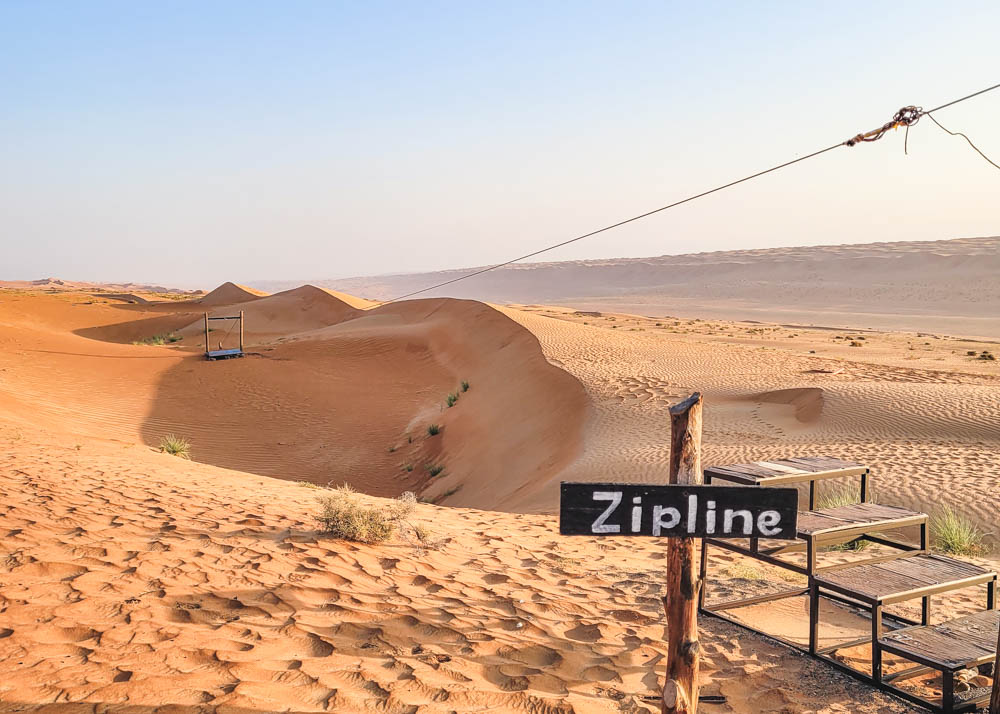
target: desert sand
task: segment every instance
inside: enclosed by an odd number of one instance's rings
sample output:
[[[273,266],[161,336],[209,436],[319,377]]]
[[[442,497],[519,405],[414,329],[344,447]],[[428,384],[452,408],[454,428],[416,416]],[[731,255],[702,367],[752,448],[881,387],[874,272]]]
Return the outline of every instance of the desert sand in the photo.
[[[992,343],[931,333],[849,331],[715,320],[649,318],[538,305],[493,307],[474,301],[438,298],[377,305],[308,285],[268,295],[227,283],[209,295],[133,303],[89,291],[0,290],[0,533],[0,711],[97,711],[578,712],[655,711],[665,649],[662,611],[664,547],[653,541],[559,537],[554,513],[559,480],[665,481],[670,404],[695,390],[705,393],[705,464],[822,453],[870,463],[880,501],[930,510],[949,503],[992,531],[1000,505],[993,467],[1000,455],[1000,362],[977,359]],[[722,700],[702,706],[708,712],[911,712],[911,708],[784,647],[714,619],[702,622],[704,693]],[[317,531],[318,487],[346,482],[365,492],[371,503],[412,490],[424,499],[396,539],[378,546],[337,541]],[[245,311],[247,358],[213,363],[201,359],[204,310],[220,316]],[[763,587],[763,573],[732,556],[717,556],[712,594],[720,597]],[[748,615],[791,637],[802,637],[800,602]],[[156,452],[161,437],[172,433],[191,440],[191,461]],[[982,594],[971,590],[940,606],[941,615],[967,610]],[[234,336],[225,325],[209,337],[230,347]],[[838,633],[867,626],[844,617]]]
[[[581,310],[598,310],[658,317],[715,318],[887,330],[929,331],[943,334],[1000,338],[1000,281],[1000,236],[944,240],[779,248],[670,255],[654,257],[516,264],[423,295],[481,299],[496,303],[542,303],[569,306]],[[477,268],[459,270],[320,281],[316,284],[375,299],[386,299],[454,279]],[[283,282],[259,281],[255,286],[271,291],[293,287]]]

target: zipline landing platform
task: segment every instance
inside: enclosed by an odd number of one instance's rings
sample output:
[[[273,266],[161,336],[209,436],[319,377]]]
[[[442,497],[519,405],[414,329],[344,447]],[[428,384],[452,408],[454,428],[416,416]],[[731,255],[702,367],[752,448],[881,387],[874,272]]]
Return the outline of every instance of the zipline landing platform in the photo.
[[[236,358],[240,358],[246,356],[242,349],[235,348],[237,349],[228,349],[208,351],[205,354],[207,359],[212,360]]]
[[[244,357],[244,311],[241,310],[238,315],[230,316],[211,316],[207,313],[204,314],[205,346],[205,359],[212,360],[239,358]],[[218,343],[219,349],[211,350],[209,334],[210,333],[209,322],[215,320],[238,321],[239,331],[239,348],[222,349],[222,345],[225,338]],[[234,328],[230,327],[230,331]]]

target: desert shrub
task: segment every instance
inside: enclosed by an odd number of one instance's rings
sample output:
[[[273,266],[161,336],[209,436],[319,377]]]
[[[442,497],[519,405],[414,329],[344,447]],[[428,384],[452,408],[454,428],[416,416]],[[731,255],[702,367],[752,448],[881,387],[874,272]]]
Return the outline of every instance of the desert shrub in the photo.
[[[435,477],[439,475],[445,468],[441,465],[433,465],[429,464],[425,466],[427,471],[431,477]]]
[[[403,467],[405,471],[409,473],[413,471],[413,464],[408,463]]]
[[[977,352],[974,350],[970,350],[966,352],[967,356],[973,356],[973,357],[977,356]]]
[[[451,393],[447,395],[446,401],[448,408],[453,407],[458,400],[460,394],[456,393]]]
[[[462,392],[466,392],[468,391],[470,387],[470,383],[466,380],[462,380],[461,385],[461,390]]]
[[[428,426],[427,432],[429,436],[433,436],[440,433],[440,426],[437,424],[432,424]]]
[[[183,339],[182,336],[174,334],[160,334],[133,341],[133,345],[163,345],[167,343],[172,343],[177,342]]]
[[[392,446],[388,447],[388,453],[392,453],[396,451],[396,446]]]
[[[984,534],[966,517],[947,506],[943,506],[931,519],[931,533],[933,542],[936,549],[949,554],[970,556],[984,553]]]
[[[371,544],[385,542],[394,534],[400,521],[409,516],[416,501],[415,496],[409,492],[394,500],[381,502],[375,505],[367,505],[362,502],[358,493],[347,484],[331,489],[330,494],[320,497],[321,512],[317,519],[321,525],[323,533],[341,539]]]
[[[189,459],[191,446],[189,441],[185,438],[176,436],[171,433],[161,438],[159,445],[159,451],[183,458]]]
[[[849,345],[849,346],[854,347],[861,347],[863,346],[861,342],[854,340],[852,340]]]
[[[990,361],[994,361],[998,358],[989,351],[984,351],[979,355],[978,359],[983,360]]]

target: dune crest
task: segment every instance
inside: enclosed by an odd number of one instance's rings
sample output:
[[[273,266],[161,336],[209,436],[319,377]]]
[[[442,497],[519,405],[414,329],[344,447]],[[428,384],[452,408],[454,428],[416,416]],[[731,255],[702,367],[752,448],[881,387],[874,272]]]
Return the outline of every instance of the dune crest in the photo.
[[[268,293],[231,282],[225,282],[213,290],[203,296],[198,302],[205,305],[226,305],[243,302],[268,295]]]

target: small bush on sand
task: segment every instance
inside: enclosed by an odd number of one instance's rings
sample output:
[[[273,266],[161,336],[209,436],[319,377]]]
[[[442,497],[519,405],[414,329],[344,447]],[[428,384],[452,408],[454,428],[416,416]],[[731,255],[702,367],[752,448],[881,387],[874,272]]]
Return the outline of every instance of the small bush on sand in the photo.
[[[972,556],[982,554],[985,550],[983,541],[985,536],[968,518],[945,505],[931,519],[931,530],[932,540],[936,549],[948,554]]]
[[[163,345],[169,343],[174,343],[183,339],[182,336],[174,334],[160,334],[138,340],[133,341],[133,345]]]
[[[445,468],[441,465],[435,465],[427,464],[425,467],[427,471],[431,477],[435,477],[439,475]]]
[[[451,393],[447,395],[446,401],[449,408],[455,405],[456,402],[458,401],[459,395],[458,393]]]
[[[966,352],[967,357],[968,356],[973,356],[973,357],[977,356],[977,352],[974,350],[970,350]]]
[[[427,429],[428,435],[433,436],[439,434],[440,430],[440,426],[437,424],[430,424]]]
[[[854,347],[861,347],[863,346],[861,342],[854,340],[856,341],[851,341],[849,346]]]
[[[170,434],[161,438],[159,445],[159,451],[183,458],[189,459],[191,446],[189,440]]]
[[[467,380],[463,380],[461,383],[461,390],[462,392],[466,392],[470,389],[470,384]]]
[[[365,505],[358,493],[348,484],[331,489],[331,493],[319,498],[322,510],[317,518],[321,525],[323,533],[341,539],[371,544],[385,542],[394,534],[400,521],[409,516],[416,501],[415,496],[409,492],[394,500],[381,502],[376,505]]]
[[[990,361],[994,361],[998,358],[989,351],[984,351],[979,355],[978,359],[983,360]]]

